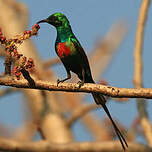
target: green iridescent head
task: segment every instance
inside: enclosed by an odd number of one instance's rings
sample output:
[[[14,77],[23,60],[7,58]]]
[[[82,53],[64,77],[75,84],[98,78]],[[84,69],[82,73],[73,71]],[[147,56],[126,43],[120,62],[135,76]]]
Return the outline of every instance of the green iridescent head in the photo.
[[[68,20],[66,16],[64,14],[60,13],[55,13],[51,15],[47,18],[38,22],[37,23],[37,24],[41,23],[45,23],[44,22],[52,25],[56,27],[56,28],[64,26],[62,27],[68,27],[70,25]]]

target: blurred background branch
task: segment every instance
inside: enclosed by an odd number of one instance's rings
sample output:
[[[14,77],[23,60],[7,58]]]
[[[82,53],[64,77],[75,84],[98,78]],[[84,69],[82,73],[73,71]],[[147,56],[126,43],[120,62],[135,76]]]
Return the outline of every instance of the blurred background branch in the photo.
[[[136,33],[136,37],[134,51],[134,80],[133,80],[135,88],[143,88],[143,61],[142,57],[143,51],[144,35],[145,27],[147,19],[148,9],[150,5],[151,0],[143,0],[141,3],[141,7],[140,7],[138,20]],[[149,118],[147,110],[147,102],[144,100],[146,99],[137,99],[137,107],[140,118],[141,126],[145,135],[147,141],[150,147],[151,145],[152,147],[152,127]]]

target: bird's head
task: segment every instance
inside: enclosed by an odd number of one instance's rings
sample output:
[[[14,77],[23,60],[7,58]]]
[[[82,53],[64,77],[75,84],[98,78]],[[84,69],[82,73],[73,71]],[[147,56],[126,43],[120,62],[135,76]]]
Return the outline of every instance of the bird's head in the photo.
[[[69,22],[65,15],[61,13],[55,13],[51,15],[47,18],[39,21],[38,20],[37,24],[42,23],[47,23],[52,25],[56,27],[56,28],[64,26],[63,27],[69,26]]]

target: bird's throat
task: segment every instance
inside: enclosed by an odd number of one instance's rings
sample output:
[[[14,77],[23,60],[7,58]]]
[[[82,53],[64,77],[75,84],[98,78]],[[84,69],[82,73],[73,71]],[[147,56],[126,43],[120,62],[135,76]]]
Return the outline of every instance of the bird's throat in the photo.
[[[68,40],[73,34],[70,26],[66,27],[61,27],[63,26],[57,28],[57,41],[60,42],[64,42]]]

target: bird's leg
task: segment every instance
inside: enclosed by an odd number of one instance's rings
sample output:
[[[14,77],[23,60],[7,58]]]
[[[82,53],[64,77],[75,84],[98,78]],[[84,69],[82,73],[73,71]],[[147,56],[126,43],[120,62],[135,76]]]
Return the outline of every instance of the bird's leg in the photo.
[[[61,80],[57,79],[57,87],[58,85],[58,84],[63,82],[71,78],[71,74],[69,70],[67,70],[67,78]]]
[[[85,72],[83,67],[82,70],[82,80],[80,81],[78,81],[79,88],[84,85],[85,81]]]

